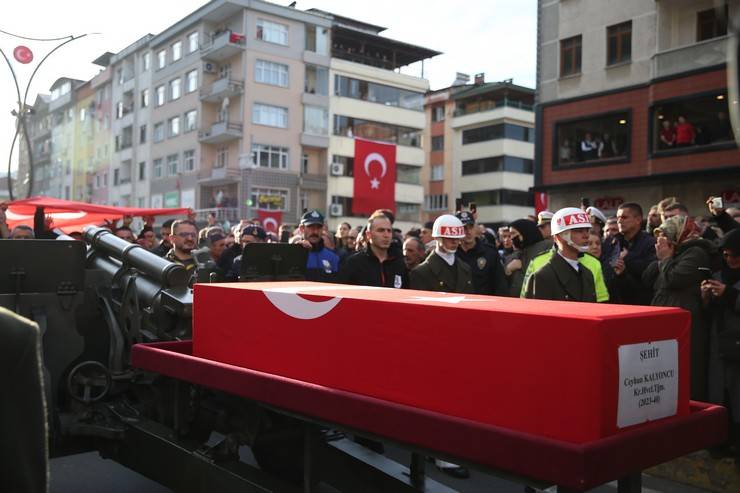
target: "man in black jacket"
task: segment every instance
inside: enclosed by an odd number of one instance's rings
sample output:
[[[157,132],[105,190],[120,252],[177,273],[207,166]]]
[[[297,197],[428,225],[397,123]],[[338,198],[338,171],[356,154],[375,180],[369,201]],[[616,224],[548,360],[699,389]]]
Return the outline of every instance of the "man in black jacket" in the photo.
[[[347,258],[339,273],[339,281],[348,284],[396,288],[408,288],[408,278],[405,263],[402,255],[396,255],[396,249],[390,249],[393,235],[391,222],[385,214],[376,213],[369,218],[366,230],[367,248],[353,254]]]
[[[472,272],[472,281],[475,294],[506,296],[508,292],[508,286],[502,263],[496,248],[482,241],[477,235],[477,229],[475,225],[475,219],[471,212],[465,211],[460,211],[455,214],[465,227],[465,235],[456,253],[458,259],[468,264]]]

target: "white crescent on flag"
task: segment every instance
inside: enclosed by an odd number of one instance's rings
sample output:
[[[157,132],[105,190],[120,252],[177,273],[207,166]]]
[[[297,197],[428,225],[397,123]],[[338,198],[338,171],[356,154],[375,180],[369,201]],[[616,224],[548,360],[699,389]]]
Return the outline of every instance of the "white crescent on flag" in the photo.
[[[369,286],[357,287],[359,286],[332,286],[329,288],[322,286],[301,287],[270,288],[263,291],[266,298],[279,310],[285,314],[296,319],[309,320],[319,318],[325,315],[334,309],[342,299],[341,297],[333,297],[327,300],[315,302],[305,299],[298,295],[298,292],[324,291],[329,290],[333,291],[342,290],[373,289],[380,289],[380,288]]]
[[[279,226],[276,219],[272,217],[268,217],[262,220],[263,224],[266,231],[272,231],[277,232],[279,228]]]
[[[367,176],[370,177],[370,173],[369,169],[371,162],[378,162],[382,167],[382,173],[380,179],[384,177],[387,171],[387,164],[385,159],[380,153],[374,152],[367,155],[364,162],[364,169]]]

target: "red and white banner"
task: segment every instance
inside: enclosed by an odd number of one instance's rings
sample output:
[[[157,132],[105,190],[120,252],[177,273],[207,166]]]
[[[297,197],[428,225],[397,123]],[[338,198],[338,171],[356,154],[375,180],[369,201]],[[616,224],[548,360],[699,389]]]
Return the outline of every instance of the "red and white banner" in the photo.
[[[534,198],[535,214],[539,214],[539,212],[543,211],[548,209],[548,197],[546,192],[539,192],[535,191],[534,194]]]
[[[378,209],[389,209],[395,212],[396,153],[396,145],[355,138],[354,173],[354,193],[352,205],[352,214],[370,214]]]
[[[263,228],[267,233],[271,233],[278,234],[279,227],[282,223],[282,211],[277,211],[257,210],[257,216],[261,223]]]

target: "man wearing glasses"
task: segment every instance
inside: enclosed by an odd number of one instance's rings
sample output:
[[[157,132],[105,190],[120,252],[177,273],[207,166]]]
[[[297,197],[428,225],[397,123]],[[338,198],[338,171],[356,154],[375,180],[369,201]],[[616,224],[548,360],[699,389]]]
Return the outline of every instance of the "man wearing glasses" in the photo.
[[[166,254],[165,258],[169,261],[183,265],[188,273],[194,275],[196,267],[196,262],[191,252],[197,247],[197,235],[198,231],[195,222],[188,220],[177,220],[172,223],[170,240],[173,246],[171,250]]]

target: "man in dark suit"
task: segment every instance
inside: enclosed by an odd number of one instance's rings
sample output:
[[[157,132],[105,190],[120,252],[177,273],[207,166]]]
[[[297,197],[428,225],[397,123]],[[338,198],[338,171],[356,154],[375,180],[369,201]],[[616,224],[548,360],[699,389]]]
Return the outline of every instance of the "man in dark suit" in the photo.
[[[551,224],[552,235],[557,247],[557,253],[552,255],[551,259],[529,278],[526,287],[526,298],[566,301],[596,302],[596,292],[594,278],[589,269],[583,267],[579,262],[579,256],[584,254],[588,248],[589,233],[591,226],[589,215],[581,209],[571,207],[560,210],[554,214]]]
[[[456,253],[461,241],[465,236],[464,224],[458,218],[450,214],[444,214],[434,221],[432,237],[437,241],[433,253],[410,273],[410,287],[413,289],[457,293],[474,293],[474,288],[472,282],[472,272],[469,266],[463,261],[457,259]]]
[[[0,307],[0,388],[3,392],[0,401],[0,491],[32,493],[47,491],[48,477],[47,427],[46,408],[43,386],[40,331],[36,324],[5,309]]]

